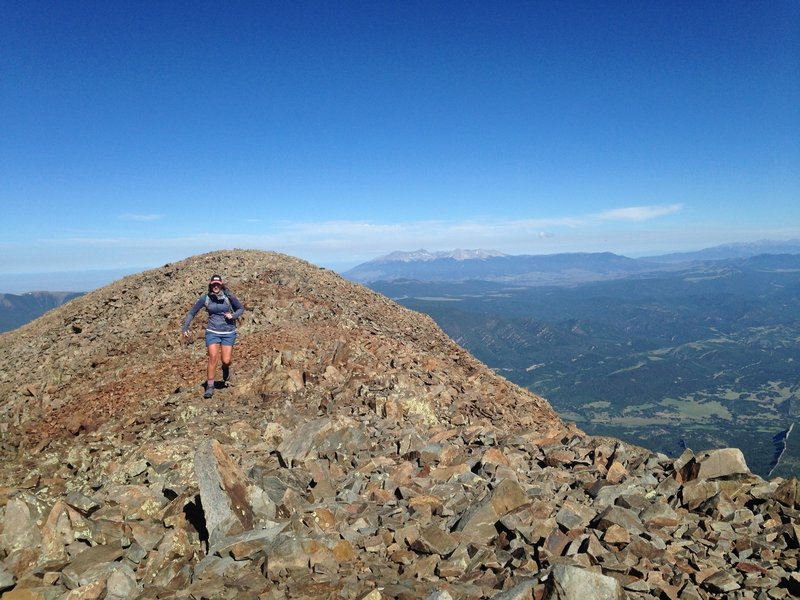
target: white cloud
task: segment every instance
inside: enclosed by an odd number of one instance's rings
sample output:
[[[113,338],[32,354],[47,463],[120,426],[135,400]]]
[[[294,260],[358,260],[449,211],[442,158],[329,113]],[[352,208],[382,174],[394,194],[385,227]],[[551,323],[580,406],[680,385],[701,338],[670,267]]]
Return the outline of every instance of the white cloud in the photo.
[[[645,221],[673,214],[682,210],[683,204],[660,205],[638,206],[612,209],[591,215],[594,218],[603,221],[619,221],[638,222]]]

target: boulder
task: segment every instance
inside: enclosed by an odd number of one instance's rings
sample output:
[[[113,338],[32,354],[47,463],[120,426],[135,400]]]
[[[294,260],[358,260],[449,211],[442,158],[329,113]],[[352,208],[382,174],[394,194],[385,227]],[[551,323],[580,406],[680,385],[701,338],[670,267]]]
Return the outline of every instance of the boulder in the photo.
[[[217,440],[207,440],[198,448],[194,462],[209,540],[212,545],[224,537],[252,529],[255,521],[254,513],[248,498],[247,489],[250,482],[246,480],[244,473],[227,455]]]
[[[725,448],[711,451],[700,454],[697,458],[699,465],[699,469],[697,475],[698,479],[705,480],[727,478],[738,476],[751,475],[750,471],[746,463],[743,453],[737,448]]]
[[[599,600],[621,600],[626,597],[619,582],[612,577],[574,566],[560,564],[555,566],[550,574],[544,596],[544,600],[580,600],[584,599]]]

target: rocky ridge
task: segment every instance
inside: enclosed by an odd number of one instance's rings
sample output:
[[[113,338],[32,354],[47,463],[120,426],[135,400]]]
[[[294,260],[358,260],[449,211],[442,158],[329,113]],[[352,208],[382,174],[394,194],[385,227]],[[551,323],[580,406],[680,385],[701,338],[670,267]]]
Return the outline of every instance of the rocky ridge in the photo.
[[[444,336],[431,320],[304,262],[267,252],[231,251],[200,256],[130,277],[75,300],[10,335],[0,336],[0,590],[5,598],[507,598],[785,598],[800,594],[797,480],[763,480],[749,473],[740,452],[731,449],[669,458],[611,440],[591,438],[559,421],[545,401],[496,376]],[[211,401],[200,398],[205,356],[200,335],[187,347],[179,339],[180,322],[212,272],[222,272],[248,308],[235,352],[236,386],[219,390]]]
[[[23,447],[40,440],[95,429],[110,419],[119,422],[159,405],[175,394],[192,395],[204,378],[203,318],[199,315],[193,325],[194,341],[187,347],[178,334],[186,312],[205,289],[209,274],[219,271],[226,275],[232,290],[247,306],[236,348],[236,371],[241,382],[236,397],[256,396],[267,402],[279,398],[319,405],[362,403],[367,396],[373,400],[396,399],[408,410],[420,410],[434,419],[493,417],[511,409],[520,409],[519,427],[539,428],[561,424],[548,402],[513,385],[493,373],[445,336],[430,318],[403,308],[386,298],[303,261],[269,252],[240,250],[203,255],[123,279],[77,299],[4,337],[0,350],[0,417],[5,446]]]

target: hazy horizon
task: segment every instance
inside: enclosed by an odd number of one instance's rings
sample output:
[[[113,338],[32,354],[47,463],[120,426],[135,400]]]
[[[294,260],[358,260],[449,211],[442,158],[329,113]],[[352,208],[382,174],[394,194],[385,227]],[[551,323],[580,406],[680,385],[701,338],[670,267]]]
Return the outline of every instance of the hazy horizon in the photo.
[[[34,292],[87,292],[109,284],[128,275],[135,274],[160,267],[173,261],[146,266],[115,269],[66,270],[52,272],[0,273],[0,293],[19,295]],[[743,242],[732,242],[730,243],[672,252],[645,253],[637,255],[631,254],[619,254],[630,258],[644,258],[684,252],[695,252],[721,246],[734,246],[747,243]],[[386,255],[377,255],[365,260],[354,263],[328,264],[313,263],[341,274],[366,262],[380,258]],[[796,243],[800,244],[800,240],[756,240],[762,243]],[[408,248],[391,251],[404,253],[419,250],[419,248]],[[563,254],[560,252],[540,253],[540,255]],[[459,248],[463,250],[474,250],[478,248]],[[451,251],[457,248],[449,248],[441,251]],[[598,254],[609,250],[597,250]],[[481,248],[485,250],[497,250],[492,248]],[[190,257],[186,256],[178,260]]]

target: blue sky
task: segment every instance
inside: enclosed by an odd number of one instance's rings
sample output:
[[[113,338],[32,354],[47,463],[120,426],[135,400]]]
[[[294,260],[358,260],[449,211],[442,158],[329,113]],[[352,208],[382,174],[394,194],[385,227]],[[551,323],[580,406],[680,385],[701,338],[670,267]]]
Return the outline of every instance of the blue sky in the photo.
[[[795,1],[745,2],[429,2],[40,2],[7,0],[0,4],[0,183],[4,228],[0,244],[0,274],[10,283],[17,274],[106,269],[141,270],[219,248],[263,248],[288,253],[334,269],[343,269],[395,250],[484,248],[519,254],[609,250],[630,256],[703,248],[721,243],[800,238],[800,3]]]

